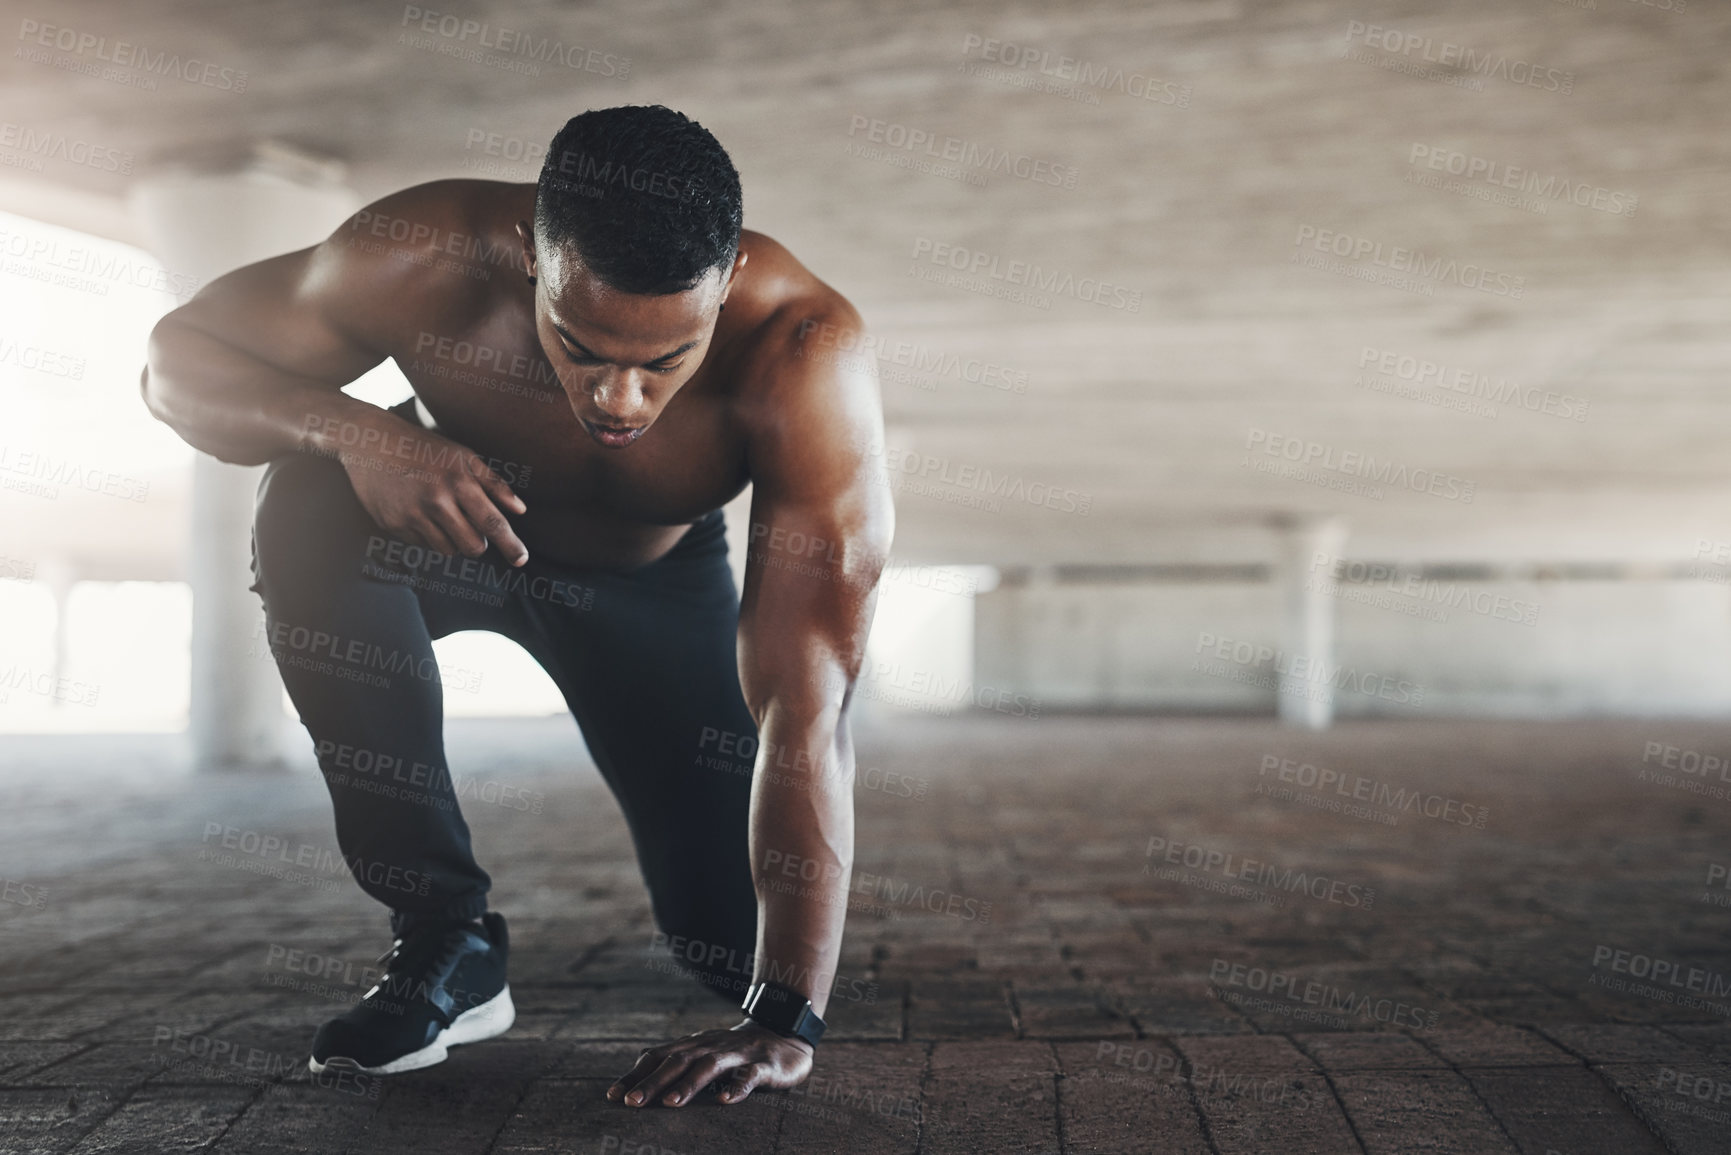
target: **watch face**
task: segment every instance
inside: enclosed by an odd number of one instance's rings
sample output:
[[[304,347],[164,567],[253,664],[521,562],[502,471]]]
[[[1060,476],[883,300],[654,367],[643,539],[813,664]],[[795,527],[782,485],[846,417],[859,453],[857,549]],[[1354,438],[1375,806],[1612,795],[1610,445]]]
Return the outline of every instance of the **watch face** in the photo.
[[[810,1001],[803,995],[779,984],[762,983],[749,990],[743,1008],[748,1016],[765,1027],[785,1036],[802,1038],[813,1046],[826,1028],[821,1019],[812,1011]]]

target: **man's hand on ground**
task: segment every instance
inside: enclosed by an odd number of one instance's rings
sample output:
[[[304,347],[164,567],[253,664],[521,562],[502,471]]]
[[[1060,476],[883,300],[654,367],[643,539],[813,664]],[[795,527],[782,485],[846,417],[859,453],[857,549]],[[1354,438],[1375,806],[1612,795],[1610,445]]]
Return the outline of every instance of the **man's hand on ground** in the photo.
[[[690,1035],[645,1051],[633,1068],[606,1091],[608,1100],[638,1107],[658,1101],[667,1106],[682,1106],[714,1081],[721,1103],[742,1102],[755,1088],[786,1089],[803,1082],[812,1068],[813,1049],[801,1040],[785,1038],[747,1019],[732,1029],[718,1029]]]

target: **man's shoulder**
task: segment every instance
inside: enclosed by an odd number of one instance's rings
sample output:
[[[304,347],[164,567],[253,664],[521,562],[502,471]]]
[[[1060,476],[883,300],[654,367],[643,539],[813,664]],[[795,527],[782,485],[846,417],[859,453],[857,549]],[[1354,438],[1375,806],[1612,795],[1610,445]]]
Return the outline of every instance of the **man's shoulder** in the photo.
[[[820,489],[828,474],[837,484],[854,470],[851,463],[881,428],[881,403],[875,358],[861,316],[849,300],[799,263],[784,247],[759,233],[741,240],[748,257],[746,272],[757,266],[758,281],[750,291],[755,321],[738,364],[737,409],[747,435],[753,473],[767,472],[788,483],[797,478]]]
[[[378,198],[354,212],[332,236],[346,246],[408,262],[419,258],[475,267],[470,279],[487,280],[487,272],[508,272],[520,263],[520,245],[514,233],[515,211],[532,210],[532,189],[501,182],[466,179],[445,179],[409,186]]]
[[[875,371],[875,364],[860,313],[847,298],[800,263],[789,250],[766,235],[748,232],[742,236],[741,248],[749,257],[742,275],[750,275],[747,306],[756,320],[742,342],[738,359],[740,398],[748,403],[786,403],[808,390],[857,389],[869,382],[875,394]]]
[[[477,236],[509,230],[510,222],[504,221],[514,203],[527,198],[532,208],[533,185],[468,178],[446,178],[414,184],[379,196],[354,214],[349,223],[359,222],[366,234],[388,236],[405,243],[426,244],[449,239],[450,234]]]
[[[520,247],[507,220],[517,186],[480,180],[438,180],[404,188],[379,197],[353,212],[319,248],[313,282],[344,286],[332,297],[345,307],[378,314],[376,327],[399,329],[410,323],[449,326],[482,309],[519,273]]]

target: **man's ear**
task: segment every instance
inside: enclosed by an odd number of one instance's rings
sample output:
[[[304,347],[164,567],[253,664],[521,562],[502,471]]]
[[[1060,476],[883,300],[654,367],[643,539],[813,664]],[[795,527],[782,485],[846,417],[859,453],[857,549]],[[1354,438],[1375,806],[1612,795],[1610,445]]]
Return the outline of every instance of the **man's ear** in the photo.
[[[518,221],[515,227],[522,246],[523,269],[532,282],[538,277],[532,227],[528,222]]]
[[[723,302],[731,291],[735,280],[747,262],[747,255],[743,250],[737,254],[729,273],[728,278],[723,290]]]

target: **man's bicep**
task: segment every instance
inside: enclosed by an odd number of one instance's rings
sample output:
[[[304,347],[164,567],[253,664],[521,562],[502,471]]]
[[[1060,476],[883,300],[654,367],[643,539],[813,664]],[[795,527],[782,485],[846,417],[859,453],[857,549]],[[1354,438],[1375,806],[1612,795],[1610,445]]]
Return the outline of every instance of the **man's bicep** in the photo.
[[[380,363],[386,355],[369,329],[366,312],[356,307],[373,293],[363,271],[322,245],[273,257],[236,269],[211,282],[190,301],[163,319],[157,337],[198,341],[208,359],[234,362],[229,371],[242,371],[247,361],[266,371],[341,387]]]
[[[190,303],[164,317],[161,330],[208,338],[202,343],[213,358],[249,359],[265,371],[339,388],[413,343],[417,330],[438,330],[446,318],[460,314],[477,291],[475,281],[449,272],[430,273],[424,249],[449,210],[444,194],[432,186],[419,186],[388,195],[354,213],[318,245],[248,264],[209,283]],[[367,222],[414,223],[409,240],[401,244],[375,238]]]
[[[747,456],[754,486],[741,617],[741,672],[754,711],[769,697],[803,691],[789,679],[824,683],[811,689],[837,701],[859,670],[879,579],[894,531],[893,507],[882,465],[882,410],[875,365],[870,359],[821,356],[822,325],[793,318],[759,366],[760,388],[754,407]],[[835,312],[857,328],[858,319],[844,303]]]
[[[864,484],[838,494],[796,498],[766,486],[754,489],[748,533],[746,570],[740,621],[740,661],[742,684],[754,714],[770,701],[794,699],[836,707],[861,666],[872,615],[878,578],[887,557],[893,522],[886,491],[875,494]]]

